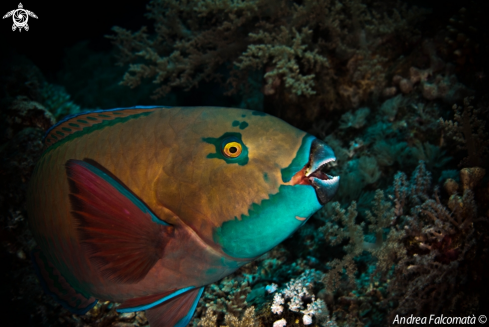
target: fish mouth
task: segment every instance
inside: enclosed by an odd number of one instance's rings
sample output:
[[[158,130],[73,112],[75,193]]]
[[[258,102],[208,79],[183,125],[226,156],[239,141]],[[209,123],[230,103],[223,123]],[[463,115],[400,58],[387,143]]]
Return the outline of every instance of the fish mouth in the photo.
[[[314,187],[320,204],[323,205],[330,201],[338,189],[340,177],[328,174],[328,173],[336,164],[336,159],[333,150],[325,143],[317,139],[312,141],[308,163],[298,172],[294,175],[291,181],[292,185],[310,185]]]

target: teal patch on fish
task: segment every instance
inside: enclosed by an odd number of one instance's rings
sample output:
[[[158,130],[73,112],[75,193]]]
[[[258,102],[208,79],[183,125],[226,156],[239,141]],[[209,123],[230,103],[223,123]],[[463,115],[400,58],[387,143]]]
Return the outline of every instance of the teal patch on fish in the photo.
[[[246,122],[244,121],[240,123],[239,128],[242,130],[249,126],[250,125]]]
[[[248,149],[242,140],[242,137],[240,133],[231,132],[227,132],[218,138],[214,138],[210,137],[201,139],[205,142],[211,144],[215,146],[215,153],[209,153],[206,158],[214,158],[221,159],[225,161],[230,164],[235,163],[242,166],[247,164],[249,160],[248,153]],[[241,144],[242,148],[242,152],[238,157],[234,158],[227,157],[223,153],[224,146],[230,142],[237,142]]]
[[[277,194],[270,195],[270,198],[264,200],[259,204],[253,203],[249,211],[249,215],[244,215],[239,219],[224,222],[221,227],[217,228],[214,234],[214,238],[215,242],[221,245],[225,253],[236,258],[254,258],[268,251],[289,236],[290,232],[298,228],[307,221],[308,218],[322,206],[318,201],[313,188],[307,185],[281,185]],[[297,219],[296,216],[304,217],[306,219],[301,220]]]
[[[240,122],[236,120],[232,122],[232,126],[235,127],[239,126]]]
[[[307,133],[303,138],[301,146],[298,151],[296,156],[293,160],[289,166],[281,170],[282,176],[282,180],[286,183],[290,181],[294,175],[298,172],[308,163],[309,159],[309,153],[311,146],[311,144],[315,138],[315,137]]]

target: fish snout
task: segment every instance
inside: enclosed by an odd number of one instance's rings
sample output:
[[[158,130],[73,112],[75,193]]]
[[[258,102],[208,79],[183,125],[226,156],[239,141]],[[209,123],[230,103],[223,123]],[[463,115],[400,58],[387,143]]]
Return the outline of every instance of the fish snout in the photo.
[[[319,202],[323,205],[330,201],[337,191],[338,190],[340,177],[328,174],[332,167],[336,166],[336,159],[333,150],[324,142],[316,138],[311,145],[309,161],[292,179],[293,184],[312,185],[315,189]]]

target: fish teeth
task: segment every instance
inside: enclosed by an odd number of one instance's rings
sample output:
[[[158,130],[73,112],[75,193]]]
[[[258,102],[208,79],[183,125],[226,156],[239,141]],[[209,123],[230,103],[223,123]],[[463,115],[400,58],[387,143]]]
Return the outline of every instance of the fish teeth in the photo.
[[[309,166],[304,173],[306,177],[309,177],[312,173],[316,171],[325,165],[336,160],[334,153],[331,147],[319,140],[315,140],[311,145],[310,155],[309,162]]]
[[[332,167],[332,166],[336,165],[336,161],[335,158],[329,158],[315,163],[308,167],[305,172],[305,176],[308,177],[313,173],[319,170],[320,170],[327,165]]]

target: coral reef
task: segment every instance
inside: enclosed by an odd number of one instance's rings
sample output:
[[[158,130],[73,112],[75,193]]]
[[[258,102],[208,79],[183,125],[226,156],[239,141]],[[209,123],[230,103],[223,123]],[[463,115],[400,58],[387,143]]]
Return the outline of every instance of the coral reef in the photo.
[[[100,302],[84,316],[73,315],[43,293],[28,260],[28,253],[35,245],[26,222],[25,192],[33,167],[41,153],[43,133],[59,119],[84,109],[153,104],[172,105],[217,105],[264,110],[314,134],[333,148],[337,159],[331,174],[342,176],[337,196],[281,245],[222,280],[206,287],[189,327],[296,326],[384,326],[393,323],[395,317],[422,316],[442,313],[451,317],[486,314],[489,298],[484,279],[489,268],[489,142],[486,123],[489,119],[488,74],[489,41],[484,14],[488,4],[470,1],[444,16],[429,15],[429,10],[409,7],[398,1],[352,0],[326,0],[314,1],[150,0],[147,16],[155,26],[132,32],[117,26],[109,38],[115,46],[114,52],[96,52],[84,41],[66,51],[65,68],[49,81],[35,65],[20,55],[1,68],[0,131],[0,173],[2,181],[0,192],[0,271],[9,305],[5,308],[18,318],[18,326],[148,326],[144,312],[117,314],[117,303]]]
[[[393,84],[396,85],[403,94],[407,94],[411,93],[418,83],[423,97],[428,100],[440,99],[446,103],[451,104],[462,99],[464,97],[473,94],[473,90],[469,89],[463,84],[458,82],[458,79],[454,73],[455,67],[451,64],[446,64],[437,54],[433,41],[428,39],[423,41],[422,50],[429,59],[430,64],[428,68],[422,69],[413,66],[409,68],[409,78],[405,78],[399,75],[395,75],[392,80]],[[397,92],[392,89],[390,93],[394,94]]]
[[[191,89],[209,80],[226,83],[229,87],[229,95],[240,91],[246,96],[250,89],[249,76],[259,72],[268,112],[290,121],[311,122],[326,112],[340,108],[354,109],[373,95],[376,99],[383,89],[386,81],[384,65],[399,54],[398,44],[415,42],[419,32],[412,27],[426,15],[427,11],[413,7],[409,8],[398,1],[380,2],[354,0],[343,2],[331,0],[297,2],[252,0],[248,1],[186,1],[184,6],[175,0],[154,0],[149,3],[147,18],[154,20],[155,34],[149,34],[146,26],[134,33],[117,26],[113,28],[115,34],[108,36],[119,50],[119,62],[129,66],[121,84],[135,88],[145,79],[150,78],[159,85],[155,91],[155,97],[164,96],[176,88]],[[303,109],[301,115],[297,115],[297,106]],[[229,72],[223,73],[227,65]]]
[[[478,208],[487,206],[476,202],[473,195],[484,175],[484,170],[480,168],[469,169],[460,172],[461,178],[466,180],[462,196],[453,193],[448,200],[441,200],[438,189],[432,189],[431,173],[426,170],[424,163],[420,162],[409,181],[403,172],[396,174],[393,187],[388,189],[389,201],[382,190],[376,190],[371,212],[366,210],[364,222],[358,224],[354,222],[357,217],[356,203],[352,202],[347,211],[336,202],[328,206],[336,213],[328,213],[326,225],[319,230],[333,247],[349,242],[341,247],[345,254],[339,259],[333,259],[329,264],[330,268],[323,278],[325,289],[324,294],[330,294],[338,301],[326,300],[330,312],[338,312],[342,306],[346,316],[335,316],[335,321],[356,321],[365,324],[373,322],[364,310],[381,312],[388,309],[388,321],[392,321],[396,315],[407,316],[411,314],[422,317],[431,314],[445,313],[447,309],[455,316],[463,316],[473,313],[474,308],[464,307],[466,301],[477,302],[478,298],[468,281],[470,277],[480,281],[482,271],[477,262],[476,256],[487,256],[480,251],[488,246],[486,237],[476,231],[476,227],[486,231],[489,227],[489,219],[478,215]],[[366,271],[368,283],[362,285],[362,278],[356,278],[362,262],[372,268]],[[365,253],[369,253],[368,260],[360,259]]]
[[[176,105],[177,95],[173,93],[162,99],[157,100],[151,100],[150,97],[153,87],[150,83],[144,83],[136,89],[132,90],[119,84],[120,77],[124,72],[124,68],[115,65],[114,51],[102,52],[97,52],[92,50],[88,41],[83,41],[76,44],[65,51],[64,66],[62,70],[57,74],[56,83],[64,86],[69,94],[72,96],[73,102],[85,108],[98,109],[109,109],[121,107],[128,107],[138,105]]]
[[[440,121],[447,133],[447,136],[452,138],[457,144],[457,148],[460,150],[467,150],[468,156],[461,161],[460,165],[479,166],[487,166],[489,163],[489,138],[485,131],[485,120],[478,118],[485,109],[487,116],[487,108],[474,108],[470,103],[473,98],[466,98],[464,101],[464,107],[453,104],[453,109],[455,112],[454,121],[449,120],[445,122],[441,117]]]
[[[229,314],[235,316],[240,316],[241,312],[247,307],[246,297],[251,290],[248,286],[248,282],[239,283],[235,280],[230,278],[222,279],[219,284],[211,284],[206,290],[199,302],[199,306],[203,305],[216,313]]]
[[[70,99],[70,95],[66,93],[65,89],[61,86],[45,83],[40,90],[41,94],[41,100],[45,105],[50,112],[52,112],[56,119],[58,119],[67,115],[74,114],[81,112],[81,108],[72,101]]]
[[[260,327],[261,325],[260,321],[256,319],[254,307],[249,307],[244,313],[243,318],[239,319],[231,314],[225,315],[225,324],[227,325],[221,327]],[[198,324],[199,327],[217,327],[216,323],[217,319],[217,315],[214,315],[210,307],[206,312],[206,314]]]
[[[312,322],[312,316],[325,314],[324,302],[320,299],[316,300],[314,295],[310,293],[314,283],[321,279],[321,273],[311,270],[306,270],[303,274],[296,279],[294,279],[287,283],[284,289],[274,294],[273,303],[271,307],[272,312],[279,315],[283,312],[285,300],[287,303],[288,310],[295,312],[300,312],[304,314],[302,320],[305,325],[310,325]],[[307,308],[304,307],[304,300],[308,300]],[[287,299],[291,299],[288,302]]]

